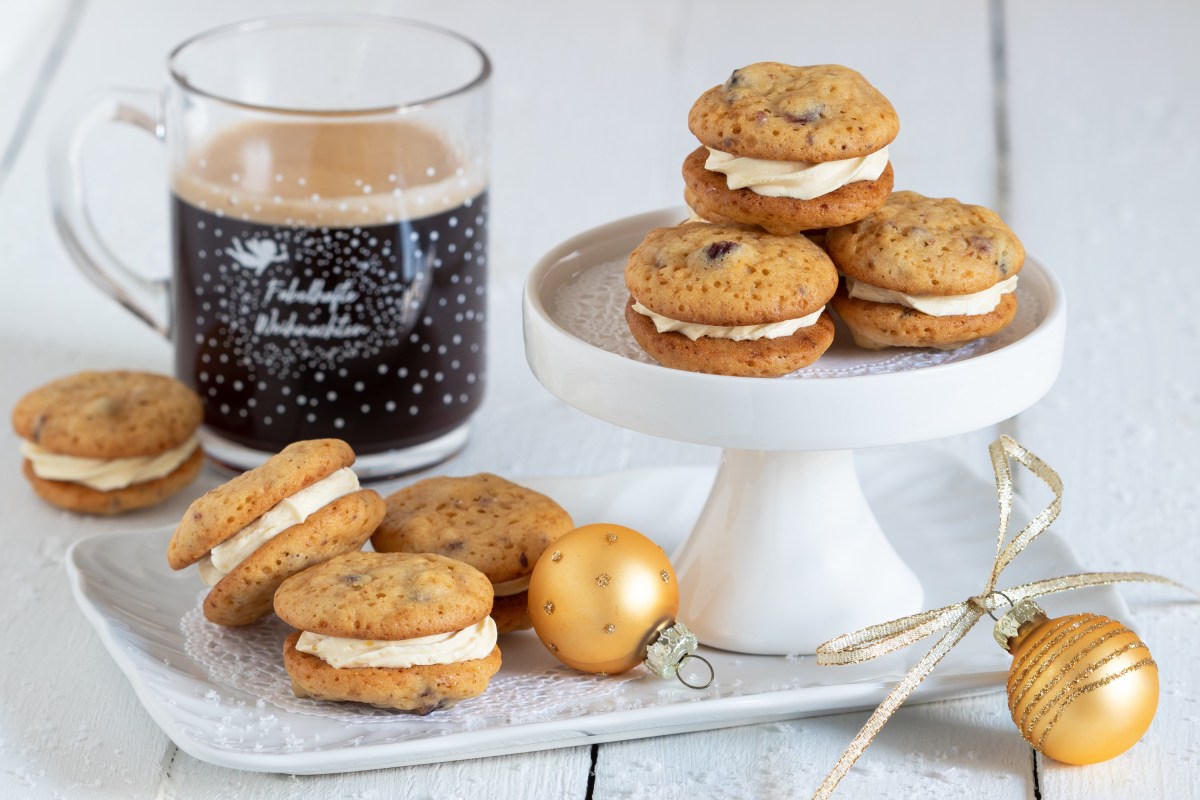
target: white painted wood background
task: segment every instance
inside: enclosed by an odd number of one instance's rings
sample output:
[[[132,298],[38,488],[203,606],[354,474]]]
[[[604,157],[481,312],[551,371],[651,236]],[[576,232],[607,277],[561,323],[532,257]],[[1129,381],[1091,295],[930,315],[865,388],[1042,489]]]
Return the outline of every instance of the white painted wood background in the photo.
[[[893,153],[898,187],[989,204],[1003,212],[1028,246],[1065,281],[1071,306],[1065,371],[1049,397],[1014,423],[1018,436],[1063,473],[1068,491],[1060,524],[1091,569],[1148,569],[1200,586],[1196,477],[1200,470],[1200,294],[1194,242],[1200,207],[1199,5],[1187,1],[942,0],[920,3],[682,2],[367,2],[356,0],[335,6],[421,18],[461,30],[484,44],[496,63],[490,390],[472,443],[445,471],[584,475],[636,465],[712,462],[716,452],[621,431],[565,408],[531,379],[522,356],[518,297],[524,274],[540,254],[567,235],[611,219],[680,202],[679,163],[693,145],[684,123],[691,100],[734,67],[757,60],[845,63],[861,70],[890,97],[903,122]],[[118,521],[81,519],[38,504],[18,476],[14,436],[10,474],[0,485],[0,630],[0,798],[93,798],[341,797],[746,798],[807,796],[866,717],[855,714],[442,765],[304,778],[232,772],[199,762],[178,751],[150,720],[70,599],[61,559],[71,541],[116,527],[163,525],[178,517],[188,498]],[[55,122],[91,91],[108,85],[161,85],[166,49],[195,30],[247,16],[336,5],[305,0],[211,0],[186,4],[144,0],[4,0],[0,5],[0,407],[46,380],[89,366],[170,370],[168,347],[76,274],[52,230],[46,186],[47,139]],[[843,784],[841,797],[1186,798],[1200,796],[1200,608],[1162,590],[1129,590],[1135,625],[1159,661],[1164,689],[1155,726],[1134,750],[1108,764],[1075,769],[1035,757],[1011,727],[1000,695],[904,708]],[[161,153],[135,132],[117,131],[97,143],[108,155],[93,171],[100,218],[119,250],[153,273],[165,264],[165,200]],[[938,443],[985,472],[987,431]]]

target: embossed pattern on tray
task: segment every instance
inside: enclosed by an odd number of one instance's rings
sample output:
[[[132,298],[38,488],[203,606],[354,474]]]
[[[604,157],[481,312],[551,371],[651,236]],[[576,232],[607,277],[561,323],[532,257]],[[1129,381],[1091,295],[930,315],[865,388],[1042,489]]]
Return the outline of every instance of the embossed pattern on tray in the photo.
[[[209,622],[202,613],[203,592],[194,607],[184,615],[180,623],[187,655],[206,669],[211,679],[224,686],[248,693],[277,708],[345,724],[362,725],[385,725],[405,739],[499,726],[529,723],[556,716],[582,716],[595,710],[622,706],[619,697],[625,683],[646,677],[640,671],[606,678],[582,675],[560,665],[546,664],[545,668],[517,673],[505,670],[493,678],[486,693],[425,717],[356,703],[339,703],[296,697],[280,656],[283,641],[293,630],[274,614],[250,625],[235,628],[223,627]],[[238,746],[227,741],[225,747]]]

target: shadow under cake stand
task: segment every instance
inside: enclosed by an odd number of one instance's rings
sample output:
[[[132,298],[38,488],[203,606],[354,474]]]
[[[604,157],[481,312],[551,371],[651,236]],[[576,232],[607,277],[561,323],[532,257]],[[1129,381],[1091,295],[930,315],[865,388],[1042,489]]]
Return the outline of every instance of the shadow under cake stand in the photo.
[[[1048,392],[1061,367],[1065,327],[1064,291],[1054,276],[1030,258],[1020,275],[1017,319],[1001,333],[951,352],[905,348],[874,352],[857,348],[840,322],[833,347],[814,365],[782,378],[768,379],[710,375],[664,368],[648,357],[630,336],[623,315],[627,294],[622,276],[626,257],[651,228],[677,224],[688,215],[680,208],[632,216],[585,232],[560,244],[540,260],[528,278],[523,299],[526,356],[535,376],[551,393],[582,412],[624,428],[670,439],[724,448],[714,486],[690,536],[672,557],[681,589],[680,617],[707,646],[753,654],[809,653],[832,636],[922,610],[923,586],[883,533],[899,538],[914,526],[937,526],[937,517],[877,520],[863,494],[854,465],[853,449],[926,441],[981,429],[1024,411]]]

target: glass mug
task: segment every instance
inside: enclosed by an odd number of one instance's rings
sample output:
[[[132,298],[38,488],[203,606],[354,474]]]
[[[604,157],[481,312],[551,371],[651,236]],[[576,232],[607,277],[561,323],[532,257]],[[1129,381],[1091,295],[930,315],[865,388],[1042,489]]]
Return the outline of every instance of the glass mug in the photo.
[[[170,82],[164,93],[113,91],[64,124],[52,150],[51,184],[59,230],[69,251],[90,279],[174,344],[176,375],[200,395],[206,407],[202,439],[210,457],[232,468],[248,469],[295,440],[335,436],[351,443],[359,457],[355,470],[365,477],[384,477],[424,467],[449,457],[467,442],[468,418],[481,401],[484,386],[487,231],[488,58],[481,48],[453,31],[395,18],[336,14],[274,17],[222,27],[187,40],[169,56]],[[172,272],[170,279],[149,280],[118,261],[95,230],[85,202],[81,158],[84,141],[97,125],[112,121],[134,124],[165,142],[169,154]]]

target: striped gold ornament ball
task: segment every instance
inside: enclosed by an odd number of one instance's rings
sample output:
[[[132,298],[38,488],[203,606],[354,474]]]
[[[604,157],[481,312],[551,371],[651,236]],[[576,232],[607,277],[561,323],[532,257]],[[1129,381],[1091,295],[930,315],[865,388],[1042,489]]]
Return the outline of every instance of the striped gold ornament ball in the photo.
[[[1011,716],[1022,734],[1036,749],[1055,760],[1072,764],[1091,764],[1111,759],[1127,750],[1143,736],[1155,715],[1159,692],[1158,669],[1147,647],[1136,634],[1118,621],[1099,615],[1083,613],[1045,620],[1011,644],[1013,659],[1006,688]]]

